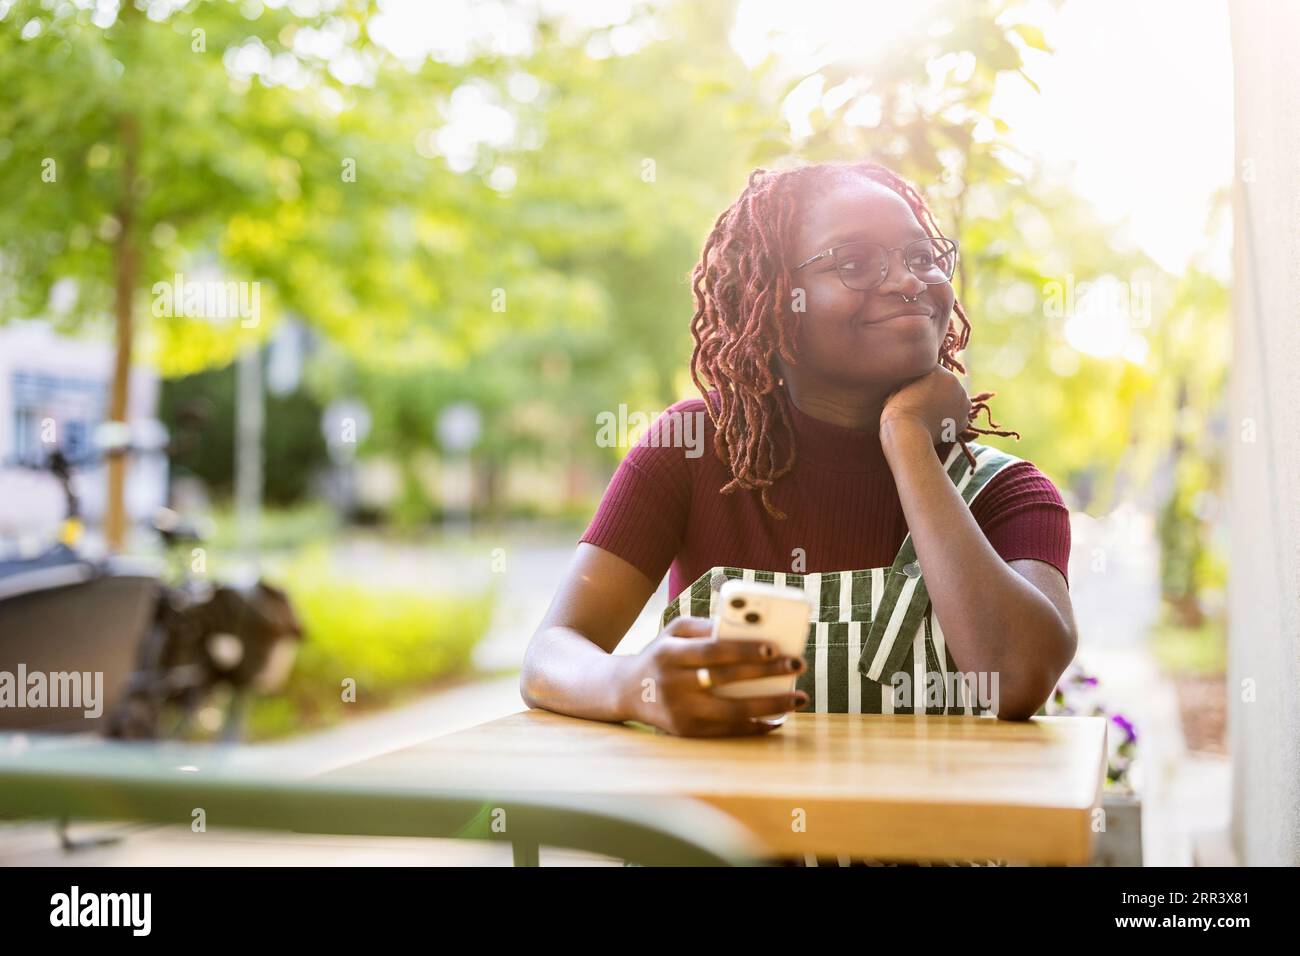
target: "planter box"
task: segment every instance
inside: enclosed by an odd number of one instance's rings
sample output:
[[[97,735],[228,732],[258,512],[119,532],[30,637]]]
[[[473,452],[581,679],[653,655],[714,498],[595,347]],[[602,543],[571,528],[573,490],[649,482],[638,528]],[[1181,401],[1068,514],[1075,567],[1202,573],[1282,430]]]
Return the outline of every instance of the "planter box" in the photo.
[[[1091,866],[1139,867],[1143,865],[1141,815],[1141,798],[1134,791],[1116,791],[1103,793],[1102,806],[1105,816],[1105,831],[1097,833]]]

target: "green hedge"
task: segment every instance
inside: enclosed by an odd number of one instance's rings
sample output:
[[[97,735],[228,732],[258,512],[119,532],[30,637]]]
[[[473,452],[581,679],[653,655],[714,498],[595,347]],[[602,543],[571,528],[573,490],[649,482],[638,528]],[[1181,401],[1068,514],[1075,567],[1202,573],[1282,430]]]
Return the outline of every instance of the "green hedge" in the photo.
[[[289,593],[306,633],[286,689],[275,697],[258,700],[253,706],[248,727],[250,738],[264,739],[331,724],[355,714],[388,706],[436,685],[439,681],[471,671],[471,653],[490,623],[495,596],[489,592],[464,596],[358,583],[332,570],[321,552],[310,552],[270,576]],[[344,701],[345,680],[354,682],[355,702]]]

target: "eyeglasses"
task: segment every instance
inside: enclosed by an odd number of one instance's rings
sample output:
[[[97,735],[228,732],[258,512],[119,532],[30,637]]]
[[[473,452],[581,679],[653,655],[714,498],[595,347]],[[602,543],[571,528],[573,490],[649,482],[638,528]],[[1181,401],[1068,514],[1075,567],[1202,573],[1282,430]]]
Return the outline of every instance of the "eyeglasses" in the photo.
[[[940,284],[951,279],[956,267],[958,243],[954,240],[941,237],[932,237],[914,241],[902,247],[890,249],[878,244],[862,241],[848,242],[821,252],[796,266],[794,271],[800,270],[814,262],[829,257],[833,259],[841,282],[850,289],[857,291],[868,291],[881,285],[888,275],[892,254],[902,251],[904,265],[912,274],[928,285]]]

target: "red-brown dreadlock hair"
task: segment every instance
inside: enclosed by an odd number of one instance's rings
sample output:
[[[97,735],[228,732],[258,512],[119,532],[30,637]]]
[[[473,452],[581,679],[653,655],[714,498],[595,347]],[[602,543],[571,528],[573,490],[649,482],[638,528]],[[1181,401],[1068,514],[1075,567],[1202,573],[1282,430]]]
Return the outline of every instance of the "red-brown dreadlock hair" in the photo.
[[[774,359],[777,354],[792,365],[801,314],[784,307],[791,299],[793,280],[786,263],[801,202],[811,186],[842,177],[858,175],[882,184],[902,196],[930,237],[942,236],[933,215],[919,192],[890,169],[876,163],[814,163],[782,171],[753,170],[740,197],[718,217],[691,277],[696,309],[690,326],[695,343],[690,369],[716,427],[714,450],[733,476],[720,493],[758,489],[766,512],[780,519],[787,517],[769,500],[770,487],[793,468],[797,458],[786,394],[779,384]],[[972,467],[975,459],[964,443],[979,434],[1020,435],[998,429],[986,402],[996,394],[984,391],[972,397],[969,425],[957,437]],[[960,303],[955,303],[954,312],[962,327],[958,331],[951,319],[937,358],[950,371],[966,372],[955,355],[967,346],[971,326]],[[975,428],[974,421],[981,410],[987,415],[990,429]],[[708,396],[715,388],[720,402],[716,412]]]

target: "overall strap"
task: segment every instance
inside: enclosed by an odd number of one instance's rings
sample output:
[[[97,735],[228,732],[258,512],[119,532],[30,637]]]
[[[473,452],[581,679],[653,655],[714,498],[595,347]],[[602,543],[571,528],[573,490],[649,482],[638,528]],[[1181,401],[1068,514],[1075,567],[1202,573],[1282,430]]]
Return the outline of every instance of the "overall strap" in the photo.
[[[909,531],[891,567],[887,569],[884,595],[874,615],[859,658],[858,671],[871,680],[886,681],[899,670],[906,657],[914,635],[923,624],[930,607],[929,597]],[[973,469],[958,444],[953,447],[944,463],[945,469],[968,507],[978,494],[997,473],[1020,459],[994,448],[970,442],[968,447],[977,461]]]

